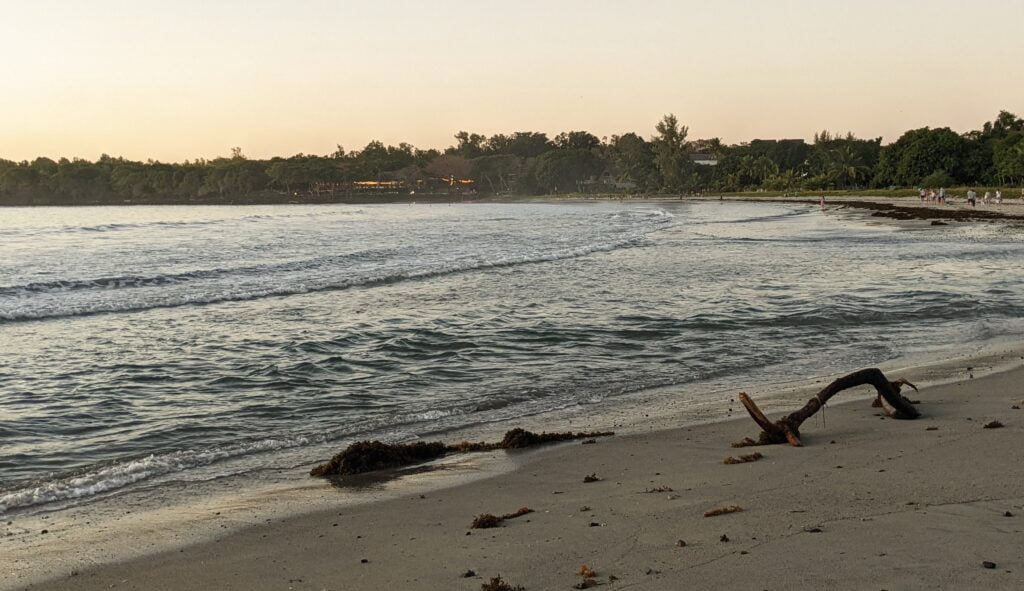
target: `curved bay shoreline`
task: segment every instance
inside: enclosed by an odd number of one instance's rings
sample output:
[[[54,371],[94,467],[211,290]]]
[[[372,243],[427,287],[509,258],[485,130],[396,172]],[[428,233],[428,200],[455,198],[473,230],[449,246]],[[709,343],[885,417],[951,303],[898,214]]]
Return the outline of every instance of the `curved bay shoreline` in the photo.
[[[742,580],[751,588],[845,588],[927,586],[1017,588],[1024,580],[1024,561],[1016,550],[1024,533],[1024,495],[1017,486],[1024,474],[1015,452],[1022,426],[1019,417],[1022,346],[994,345],[984,356],[885,371],[922,382],[920,421],[883,420],[866,402],[869,390],[851,392],[805,426],[807,448],[757,447],[766,459],[738,466],[722,465],[732,442],[757,433],[749,418],[680,427],[671,408],[640,418],[617,437],[590,445],[567,444],[516,454],[497,453],[443,461],[389,475],[353,479],[341,490],[320,481],[301,480],[292,488],[250,492],[233,499],[124,516],[115,523],[49,524],[50,533],[28,530],[3,540],[4,589],[372,589],[404,587],[419,589],[476,589],[493,575],[530,589],[571,588],[581,563],[597,570],[599,582],[640,589],[735,588]],[[773,415],[802,402],[828,378],[748,391]],[[525,505],[537,513],[489,530],[469,530],[469,522],[479,513],[508,513]],[[706,519],[705,510],[735,503],[745,511]],[[201,537],[177,536],[182,527],[206,531]],[[982,429],[992,419],[1005,423],[1004,429]],[[984,569],[982,561],[996,562],[997,569]],[[600,481],[583,483],[594,472]],[[479,576],[461,578],[470,569]]]

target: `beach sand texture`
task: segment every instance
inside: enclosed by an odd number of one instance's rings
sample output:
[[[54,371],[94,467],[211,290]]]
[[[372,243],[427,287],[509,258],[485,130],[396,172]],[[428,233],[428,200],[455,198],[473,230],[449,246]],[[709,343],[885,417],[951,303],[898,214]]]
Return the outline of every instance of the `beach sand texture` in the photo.
[[[824,420],[816,416],[804,424],[804,448],[783,446],[731,449],[729,443],[758,433],[748,417],[729,422],[601,439],[590,445],[571,443],[525,454],[513,472],[455,487],[376,503],[338,508],[253,526],[208,543],[74,573],[53,573],[60,578],[28,589],[414,589],[477,590],[495,575],[528,590],[569,589],[583,581],[578,572],[584,563],[596,573],[595,582],[608,589],[1024,589],[1024,463],[1021,458],[1024,410],[1012,409],[1024,399],[1024,369],[1010,371],[921,390],[921,420],[896,422],[862,401],[827,408]],[[492,529],[469,529],[475,515],[510,513],[524,506],[535,511]],[[727,466],[723,458],[758,451],[766,456],[759,461]],[[709,509],[738,504],[740,512],[704,518]],[[596,474],[600,481],[583,483],[588,474]],[[996,419],[1004,428],[983,428]]]

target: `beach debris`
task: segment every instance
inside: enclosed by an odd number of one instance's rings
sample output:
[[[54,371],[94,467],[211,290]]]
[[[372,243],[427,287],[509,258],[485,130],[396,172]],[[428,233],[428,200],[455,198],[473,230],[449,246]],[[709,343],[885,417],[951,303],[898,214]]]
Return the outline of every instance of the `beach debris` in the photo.
[[[462,578],[471,578],[476,576],[476,572],[470,568],[461,575]]]
[[[325,463],[315,467],[310,471],[310,475],[320,477],[324,476],[357,474],[421,463],[436,459],[450,453],[462,453],[525,448],[533,446],[576,439],[587,439],[614,435],[614,432],[587,432],[535,433],[518,428],[506,432],[501,442],[462,442],[454,444],[446,444],[442,442],[421,442],[390,444],[377,441],[360,441],[352,444]]]
[[[369,563],[369,560],[365,558],[362,558],[360,561],[360,563],[365,564]]]
[[[806,527],[808,528],[804,528],[804,531],[808,533],[821,533],[823,530],[819,527]]]
[[[586,578],[572,587],[575,589],[587,589],[598,586],[599,583],[595,579],[591,578]]]
[[[661,574],[661,571],[652,568],[648,568],[645,573],[646,575],[650,575]]]
[[[926,431],[934,431],[938,430],[938,427],[934,426],[930,427],[928,427],[927,426]]]
[[[681,539],[677,540],[677,541],[675,545],[678,547],[686,547],[687,545],[687,543],[683,540]]]
[[[533,512],[533,510],[527,507],[522,507],[514,512],[500,516],[496,516],[492,514],[480,514],[475,517],[470,527],[473,529],[483,529],[496,527],[500,526],[503,521],[516,518]]]
[[[590,522],[589,525],[589,527],[600,527],[604,525],[604,524],[597,522]]]
[[[708,510],[704,513],[704,517],[710,517],[733,513],[740,512],[744,509],[738,505],[728,505],[730,506],[721,507]]]
[[[802,446],[799,429],[802,423],[822,409],[829,399],[843,390],[863,385],[872,385],[878,393],[873,404],[881,407],[888,416],[897,419],[916,419],[921,415],[910,401],[901,394],[902,387],[906,385],[917,391],[917,387],[902,377],[892,382],[878,368],[868,368],[857,371],[834,380],[806,403],[804,407],[772,423],[745,392],[740,392],[738,397],[752,418],[762,429],[757,442],[747,437],[740,442],[734,443],[732,447],[744,447],[750,445],[764,445],[786,443],[797,447]]]
[[[728,542],[730,541],[729,537],[725,534],[722,534],[720,537],[720,542]]]
[[[513,586],[503,580],[500,575],[499,575],[491,579],[488,583],[484,583],[481,587],[481,591],[525,591],[525,588],[519,585]]]
[[[590,483],[597,482],[601,480],[600,478],[596,476],[596,473],[592,473],[584,477],[583,482],[586,483]]]
[[[1011,409],[1015,410],[1019,410],[1021,407],[1018,405],[1013,405],[1012,404]]]
[[[597,573],[587,565],[583,563],[580,567],[578,571],[578,575],[584,579],[597,577]]]
[[[982,566],[987,569],[995,569],[997,565],[993,562],[989,561],[982,561]]]
[[[675,492],[673,488],[666,486],[657,486],[659,487],[649,488],[642,492],[646,493],[644,494],[651,493]]]
[[[579,511],[582,512],[586,512],[591,510],[591,507],[586,505],[581,507],[580,507]]]
[[[581,445],[596,444],[596,440],[594,439],[589,439],[582,441]]]
[[[1009,511],[1005,511],[1003,515],[1005,516],[1003,517],[1013,517],[1014,515],[1013,513]]]
[[[608,578],[609,582],[613,582],[618,580],[618,577],[614,575],[608,575]]]
[[[757,461],[764,458],[764,457],[760,452],[756,452],[751,454],[740,455],[737,459],[737,457],[730,456],[724,459],[723,463],[728,465],[745,463]]]
[[[982,428],[989,429],[1003,428],[1004,426],[1000,421],[996,420],[985,424]]]

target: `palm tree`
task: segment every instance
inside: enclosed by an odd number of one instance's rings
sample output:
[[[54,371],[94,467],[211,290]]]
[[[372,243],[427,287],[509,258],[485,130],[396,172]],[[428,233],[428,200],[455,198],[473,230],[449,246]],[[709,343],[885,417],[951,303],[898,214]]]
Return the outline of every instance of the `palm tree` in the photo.
[[[866,179],[869,172],[869,167],[865,165],[860,155],[848,144],[839,148],[829,151],[826,173],[829,179],[839,187],[845,188]]]

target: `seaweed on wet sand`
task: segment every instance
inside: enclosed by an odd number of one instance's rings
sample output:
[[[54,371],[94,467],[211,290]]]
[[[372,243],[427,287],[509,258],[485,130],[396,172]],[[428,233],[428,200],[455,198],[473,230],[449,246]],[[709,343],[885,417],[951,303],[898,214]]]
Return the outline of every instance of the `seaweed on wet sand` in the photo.
[[[721,507],[708,510],[704,513],[704,517],[710,517],[743,511],[743,508],[737,505],[731,505],[729,506]]]
[[[483,529],[496,527],[500,526],[503,521],[516,518],[533,512],[533,510],[527,507],[521,507],[517,511],[499,516],[491,514],[480,514],[475,517],[470,527],[473,529]]]
[[[760,452],[756,452],[751,454],[740,455],[737,459],[737,457],[730,456],[724,459],[723,463],[728,465],[745,463],[757,461],[764,458],[764,457]]]
[[[310,472],[311,476],[351,475],[399,467],[430,461],[451,453],[462,453],[488,451],[503,449],[520,449],[539,445],[576,439],[588,439],[613,435],[613,432],[585,432],[535,433],[519,428],[508,431],[500,442],[461,442],[454,444],[446,444],[442,442],[422,442],[390,444],[377,441],[362,441],[354,443],[325,463],[315,467]]]
[[[446,448],[444,444],[439,442],[419,442],[400,444],[388,444],[378,441],[363,441],[354,443],[326,463],[316,467],[311,472],[311,476],[325,476],[333,474],[356,474],[380,470],[429,461],[444,455]]]
[[[498,576],[491,578],[489,582],[482,584],[481,591],[525,591],[524,587],[517,585],[513,586],[503,580],[499,574]]]

